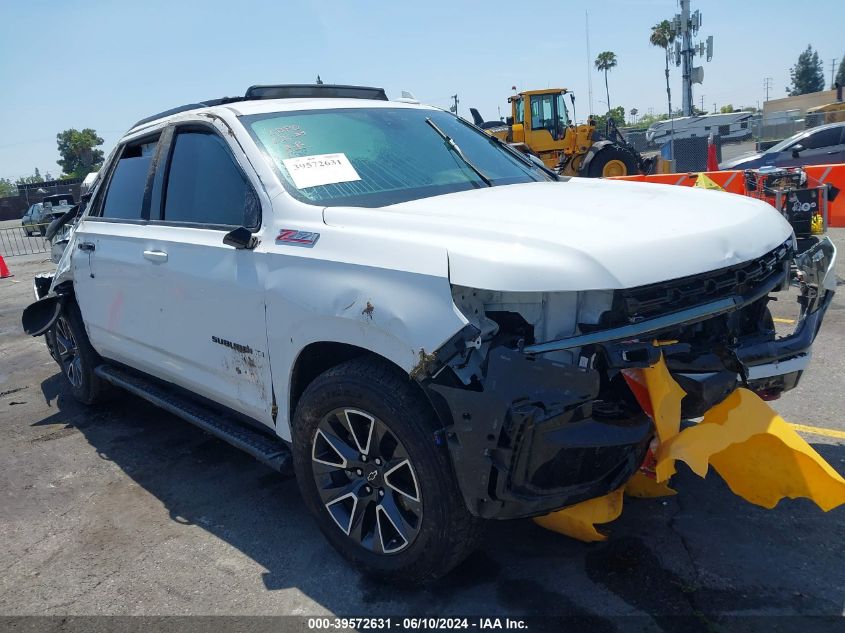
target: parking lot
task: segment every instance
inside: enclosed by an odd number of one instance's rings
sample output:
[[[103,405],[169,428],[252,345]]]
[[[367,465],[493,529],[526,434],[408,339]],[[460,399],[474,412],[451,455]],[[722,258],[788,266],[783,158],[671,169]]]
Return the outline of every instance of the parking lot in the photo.
[[[32,275],[52,268],[45,253],[7,259],[14,277],[0,280],[0,529],[5,544],[0,550],[0,615],[176,615],[187,614],[386,615],[574,616],[598,631],[617,630],[632,615],[639,628],[709,630],[737,616],[842,616],[845,598],[845,507],[825,514],[807,500],[784,500],[772,511],[753,506],[732,494],[714,472],[703,481],[680,464],[675,498],[649,500],[630,499],[606,543],[584,544],[544,530],[526,520],[491,524],[482,548],[439,584],[415,590],[380,585],[360,575],[334,552],[309,518],[292,480],[286,480],[237,450],[133,396],[123,395],[108,405],[90,410],[72,400],[42,340],[25,337],[20,326],[20,312],[32,300]],[[835,297],[813,351],[815,356],[799,387],[773,405],[789,422],[820,428],[803,436],[842,474],[845,468],[845,294]],[[781,326],[794,316],[793,305],[779,303],[772,308]],[[845,229],[833,229],[830,235],[845,254]],[[838,276],[843,284],[845,260],[840,254]],[[813,630],[813,622],[802,621],[803,630]]]

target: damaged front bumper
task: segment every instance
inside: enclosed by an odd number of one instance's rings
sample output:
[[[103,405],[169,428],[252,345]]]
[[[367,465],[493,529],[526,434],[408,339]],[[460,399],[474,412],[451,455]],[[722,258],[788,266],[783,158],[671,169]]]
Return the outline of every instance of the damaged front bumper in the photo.
[[[795,387],[810,358],[811,346],[835,291],[835,248],[826,237],[795,259],[792,272],[786,264],[770,273],[753,288],[653,318],[591,331],[552,341],[525,345],[521,341],[497,340],[488,349],[481,374],[468,383],[449,370],[461,362],[463,349],[478,348],[480,331],[470,325],[434,355],[437,359],[418,379],[446,423],[439,436],[450,451],[461,490],[469,511],[478,516],[497,519],[535,516],[611,492],[626,482],[641,466],[654,433],[653,424],[624,385],[621,370],[653,365],[662,354],[671,373],[687,394],[683,402],[683,416],[694,418],[721,401],[741,385],[767,398]],[[801,313],[793,333],[780,339],[764,326],[748,327],[749,315],[758,320],[769,314],[766,305],[769,293],[788,286],[793,276],[799,283]],[[572,351],[577,363],[565,363],[550,352]]]

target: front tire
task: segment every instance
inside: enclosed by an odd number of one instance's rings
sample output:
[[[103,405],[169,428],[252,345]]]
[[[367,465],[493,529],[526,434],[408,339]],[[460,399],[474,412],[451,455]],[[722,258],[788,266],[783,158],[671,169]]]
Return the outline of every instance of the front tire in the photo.
[[[474,550],[480,537],[481,521],[468,513],[458,488],[447,450],[434,444],[435,415],[407,375],[385,362],[368,358],[351,360],[321,374],[308,386],[296,409],[293,426],[293,452],[295,473],[304,501],[326,538],[344,557],[368,573],[405,584],[419,584],[444,575]]]
[[[638,167],[636,159],[628,151],[617,145],[610,144],[603,147],[593,156],[587,168],[587,175],[590,177],[610,177],[625,176],[638,173]]]
[[[69,299],[64,305],[61,313],[56,322],[46,334],[48,345],[52,355],[59,365],[75,399],[84,404],[90,405],[105,399],[111,390],[110,385],[95,374],[94,369],[102,360],[90,344],[78,306],[73,299]]]

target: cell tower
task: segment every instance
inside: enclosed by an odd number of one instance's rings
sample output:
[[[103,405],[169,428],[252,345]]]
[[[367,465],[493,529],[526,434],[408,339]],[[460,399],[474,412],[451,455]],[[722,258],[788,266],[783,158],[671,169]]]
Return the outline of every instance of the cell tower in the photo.
[[[681,13],[675,15],[672,21],[672,28],[676,35],[675,48],[674,53],[676,66],[682,66],[683,87],[682,94],[682,107],[684,116],[691,116],[693,106],[692,83],[703,84],[704,72],[703,66],[693,66],[693,59],[695,55],[706,57],[706,61],[711,61],[713,53],[713,36],[708,36],[705,42],[700,42],[696,45],[693,44],[693,38],[698,32],[702,24],[702,16],[700,11],[691,12],[690,5],[690,0],[679,0],[681,5]]]

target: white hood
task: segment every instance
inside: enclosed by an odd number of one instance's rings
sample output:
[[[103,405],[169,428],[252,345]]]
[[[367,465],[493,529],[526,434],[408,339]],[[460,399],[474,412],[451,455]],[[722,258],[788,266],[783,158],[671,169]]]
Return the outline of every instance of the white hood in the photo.
[[[564,182],[533,183],[486,188],[411,201],[377,209],[329,207],[323,212],[326,224],[363,227],[415,236],[431,245],[447,248],[451,282],[458,285],[504,291],[559,291],[634,287],[714,270],[753,259],[775,248],[789,238],[793,229],[770,204],[737,195],[701,189],[656,184],[574,178]]]

